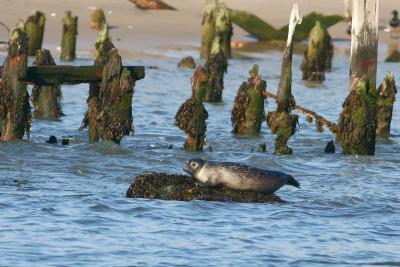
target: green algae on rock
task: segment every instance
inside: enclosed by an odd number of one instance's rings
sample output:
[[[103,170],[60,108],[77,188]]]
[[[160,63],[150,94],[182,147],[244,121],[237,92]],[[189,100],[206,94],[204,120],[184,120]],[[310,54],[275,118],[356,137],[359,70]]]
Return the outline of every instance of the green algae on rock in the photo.
[[[207,126],[206,121],[208,117],[208,114],[204,106],[203,101],[205,90],[209,77],[206,69],[201,66],[198,66],[192,77],[192,96],[183,103],[178,110],[175,117],[176,125],[188,135],[184,145],[184,148],[189,151],[200,151],[203,149],[206,135],[206,130]]]
[[[385,77],[381,85],[379,86],[377,94],[377,104],[376,121],[377,125],[376,132],[377,136],[388,138],[390,134],[390,128],[392,117],[394,101],[395,101],[395,96],[397,92],[397,88],[395,82],[393,74],[389,72]]]
[[[126,196],[130,198],[143,198],[167,200],[184,201],[202,200],[207,201],[235,202],[250,203],[287,203],[275,194],[265,194],[247,191],[239,191],[223,188],[209,188],[204,186],[197,182],[195,178],[185,175],[171,175],[163,173],[150,173],[137,176],[126,192]]]
[[[178,64],[178,67],[181,68],[195,69],[196,68],[196,64],[193,57],[191,56],[187,56],[189,57],[185,57],[180,60]]]
[[[265,99],[264,95],[266,91],[266,83],[259,74],[259,69],[258,65],[254,65],[250,71],[248,81],[243,83],[240,87],[235,98],[231,118],[234,133],[243,134],[256,134],[260,132],[262,122],[265,118],[264,105]]]
[[[35,110],[34,113],[35,116],[44,119],[55,119],[60,117],[64,115],[62,111],[61,104],[61,99],[62,95],[61,90],[61,86],[58,84],[54,85],[35,85],[32,89],[32,94],[31,98],[32,104]],[[34,66],[52,66],[56,65],[52,56],[51,55],[49,50],[42,49],[37,51],[35,60],[33,63]]]
[[[27,61],[28,43],[27,36],[24,30],[20,28],[11,29],[8,50],[8,54],[5,60],[2,75],[2,80],[0,83],[0,141],[9,141],[23,138],[26,133],[29,137],[29,133],[31,124],[31,108],[29,102],[29,94],[27,90],[27,83],[20,80],[25,74],[27,67]]]
[[[45,26],[46,19],[45,14],[39,11],[34,11],[32,15],[28,17],[25,23],[24,24],[24,29],[27,35],[28,41],[28,56],[35,56],[37,50],[41,49],[43,41]]]
[[[60,59],[64,61],[71,61],[75,60],[76,56],[76,40],[78,32],[78,18],[77,16],[73,17],[70,10],[65,12],[65,16],[63,19],[63,28],[62,33],[61,50]]]
[[[305,52],[303,61],[301,65],[302,75],[303,80],[320,81],[325,80],[325,70],[330,69],[333,55],[333,47],[332,40],[327,30],[322,27],[318,20],[310,33],[308,46]]]

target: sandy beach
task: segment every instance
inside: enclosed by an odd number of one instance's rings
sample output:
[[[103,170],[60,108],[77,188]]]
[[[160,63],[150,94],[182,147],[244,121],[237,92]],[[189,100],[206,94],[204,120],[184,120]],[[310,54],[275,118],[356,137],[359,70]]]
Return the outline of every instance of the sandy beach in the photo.
[[[79,32],[77,44],[78,56],[83,57],[90,56],[98,32],[90,28],[90,14],[96,6],[104,9],[109,24],[114,27],[111,32],[115,44],[124,58],[139,58],[158,57],[157,51],[165,49],[188,47],[194,49],[199,46],[201,29],[202,8],[205,0],[166,0],[167,3],[177,8],[177,11],[168,11],[158,10],[146,11],[135,8],[134,4],[126,0],[70,0],[66,1],[40,0],[29,1],[25,0],[0,0],[1,21],[12,28],[20,20],[25,20],[33,10],[39,10],[45,13],[47,18],[44,42],[44,47],[51,50],[54,55],[58,53],[57,48],[60,44],[61,36],[61,23],[65,10],[71,10],[73,14],[79,16]],[[254,13],[274,26],[279,27],[286,25],[293,1],[283,0],[253,0],[249,1],[241,0],[225,0],[226,4],[233,9],[243,10]],[[298,0],[301,15],[314,11],[326,14],[343,14],[343,1],[330,1],[328,10],[324,1],[316,0]],[[381,0],[380,23],[382,27],[386,25],[391,10],[396,8],[396,0]],[[350,38],[345,32],[346,23],[340,23],[328,29],[333,38]],[[235,26],[233,40],[244,40],[249,39],[247,33]],[[1,26],[0,31],[0,41],[6,41],[8,36],[6,31]],[[387,38],[388,33],[381,33],[381,41]]]

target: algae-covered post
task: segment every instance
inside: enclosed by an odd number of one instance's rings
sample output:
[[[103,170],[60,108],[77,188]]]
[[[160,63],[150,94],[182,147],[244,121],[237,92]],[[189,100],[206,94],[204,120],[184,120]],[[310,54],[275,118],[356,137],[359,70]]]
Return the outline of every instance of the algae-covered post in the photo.
[[[264,107],[266,87],[266,82],[262,80],[259,74],[259,66],[255,64],[250,71],[248,81],[243,83],[240,87],[235,98],[232,113],[231,120],[233,127],[233,132],[241,134],[255,134],[260,132],[262,122],[264,119]]]
[[[290,19],[287,43],[284,52],[282,64],[280,84],[277,93],[277,107],[276,111],[268,113],[267,120],[268,125],[270,128],[272,133],[276,135],[275,144],[275,154],[292,154],[292,149],[287,146],[287,143],[290,137],[295,133],[298,120],[298,115],[291,114],[291,110],[295,108],[295,101],[291,92],[292,78],[292,64],[293,42],[293,36],[296,26],[301,20],[298,10],[298,5],[294,4],[291,14]]]
[[[216,30],[216,14],[219,7],[218,0],[207,0],[206,4],[205,4],[203,12],[202,27],[201,43],[200,54],[200,59],[208,59],[210,55],[213,41],[214,41]]]
[[[214,42],[218,41],[221,48],[224,53],[226,58],[230,58],[232,57],[231,46],[231,38],[233,34],[233,29],[232,24],[230,18],[230,14],[228,9],[225,4],[221,4],[216,13],[215,37]]]
[[[301,69],[303,74],[302,77],[304,80],[321,81],[325,79],[325,70],[331,68],[331,64],[333,55],[333,46],[331,38],[329,34],[325,28],[317,21],[314,27],[311,31],[309,38],[309,42],[307,48],[305,52],[303,61],[301,65]]]
[[[224,87],[224,75],[227,70],[228,64],[226,56],[221,47],[220,43],[217,37],[213,43],[213,44],[210,58],[206,61],[205,66],[207,70],[209,76],[208,85],[206,88],[204,99],[205,102],[212,102],[216,103],[218,102],[222,102],[222,94]]]
[[[27,35],[28,41],[28,56],[35,56],[36,51],[40,49],[41,49],[42,46],[44,33],[46,17],[45,16],[42,12],[38,11],[34,11],[32,15],[28,17],[25,23],[24,24],[25,31]]]
[[[343,104],[343,109],[338,123],[339,131],[337,135],[337,140],[342,146],[344,154],[368,155],[374,155],[375,150],[376,128],[376,108],[377,98],[376,83],[377,61],[378,35],[379,0],[353,0],[352,32],[351,53],[350,80],[350,92]]]
[[[115,143],[120,144],[123,137],[129,135],[133,130],[132,103],[132,99],[134,91],[134,87],[135,81],[132,79],[130,71],[126,68],[122,66],[122,61],[117,49],[113,48],[109,53],[107,62],[103,69],[103,77],[99,94],[99,114],[98,118],[99,134],[99,138],[103,141],[112,141]]]
[[[57,118],[64,115],[61,108],[61,86],[58,84],[54,85],[47,85],[43,86],[39,85],[35,85],[32,89],[32,94],[31,98],[33,106],[35,109],[34,116],[46,119],[52,119]],[[41,49],[36,52],[36,58],[32,65],[39,66],[52,66],[56,65],[51,55],[49,50]]]
[[[10,33],[8,53],[4,63],[4,67],[2,73],[2,80],[0,84],[0,140],[4,141],[8,141],[16,139],[22,139],[25,134],[29,134],[31,119],[31,114],[29,100],[29,95],[27,89],[27,83],[23,81],[20,81],[20,78],[25,75],[27,66],[27,57],[28,43],[26,33],[20,28],[15,28]]]
[[[394,77],[392,73],[388,73],[380,86],[379,86],[377,94],[377,108],[376,119],[377,123],[376,134],[381,137],[388,138],[390,134],[390,128],[392,117],[393,109],[393,105],[395,100],[395,96],[397,92],[397,90]]]
[[[99,141],[99,134],[98,117],[100,113],[99,108],[100,83],[90,83],[89,88],[89,95],[87,101],[88,106],[88,110],[82,123],[81,129],[88,127],[89,135],[89,142],[92,143]],[[103,27],[102,31],[99,32],[97,40],[95,46],[96,50],[95,59],[94,65],[104,67],[108,60],[109,53],[114,47],[110,37],[107,24],[106,23]]]
[[[203,103],[203,99],[208,80],[208,74],[205,68],[201,66],[198,66],[192,77],[192,96],[181,105],[176,114],[175,118],[177,126],[187,134],[187,138],[184,147],[187,151],[201,151],[203,148],[206,135],[206,122],[208,115]]]
[[[65,16],[63,19],[63,28],[62,35],[61,50],[60,59],[64,61],[71,61],[75,60],[76,56],[76,37],[78,33],[78,18],[77,16],[73,17],[70,10],[65,12]]]
[[[104,12],[101,8],[97,8],[92,12],[91,17],[91,25],[90,25],[92,29],[101,30],[102,30],[104,26],[107,22],[106,23],[106,18]]]

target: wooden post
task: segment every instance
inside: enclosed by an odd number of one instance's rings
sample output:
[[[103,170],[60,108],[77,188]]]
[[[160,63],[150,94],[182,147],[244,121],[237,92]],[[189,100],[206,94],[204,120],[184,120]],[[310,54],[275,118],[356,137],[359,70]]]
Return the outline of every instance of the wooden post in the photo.
[[[291,114],[291,110],[295,108],[295,101],[293,95],[291,94],[292,74],[292,66],[293,40],[293,36],[296,26],[301,20],[298,10],[298,5],[294,3],[290,18],[287,43],[285,49],[282,64],[280,84],[277,93],[277,107],[276,111],[268,113],[267,120],[268,125],[270,128],[272,133],[276,135],[275,146],[275,154],[292,154],[292,149],[287,146],[287,143],[290,137],[295,133],[298,122],[298,116]]]
[[[124,136],[126,136],[133,132],[132,99],[134,91],[133,89],[135,81],[131,77],[129,70],[123,67],[121,58],[118,54],[118,49],[112,48],[108,55],[108,60],[104,67],[104,74],[100,88],[99,99],[99,111],[98,116],[99,136],[102,141],[112,141],[119,144]]]
[[[230,14],[228,9],[225,4],[221,4],[216,13],[216,16],[215,37],[213,42],[219,42],[219,44],[221,48],[224,53],[226,58],[230,58],[232,57],[231,46],[231,38],[233,34],[233,29],[232,24],[230,18]]]
[[[347,21],[351,21],[352,8],[351,7],[351,0],[344,0],[344,11],[343,16],[346,22]]]
[[[397,92],[395,81],[393,74],[389,72],[378,89],[377,110],[376,116],[377,124],[376,134],[381,137],[388,138],[390,134],[390,128],[392,117],[393,109],[393,105],[395,100],[395,96]]]
[[[28,56],[35,56],[37,50],[41,49],[42,46],[44,33],[46,17],[45,16],[42,12],[38,11],[34,11],[32,15],[28,17],[24,25],[28,40]]]
[[[29,100],[29,96],[26,82],[20,81],[19,78],[25,74],[27,65],[27,57],[28,43],[26,33],[20,28],[16,28],[11,31],[9,41],[8,54],[5,60],[2,75],[2,80],[0,83],[0,140],[4,141],[8,141],[16,139],[22,139],[25,134],[29,134],[31,119],[31,114]]]
[[[89,134],[89,142],[91,143],[98,142],[100,137],[99,132],[98,119],[100,106],[100,83],[90,83],[89,88],[89,95],[87,100],[88,106],[88,110],[86,113],[80,129],[88,128]],[[110,51],[114,48],[113,44],[110,37],[107,24],[103,26],[103,30],[99,33],[96,44],[95,43],[96,51],[95,60],[94,65],[104,67],[108,60]]]
[[[97,30],[102,30],[105,24],[107,24],[104,12],[101,8],[97,8],[92,12],[91,17],[91,28]]]
[[[216,14],[219,7],[218,0],[207,0],[206,4],[205,4],[203,12],[202,29],[201,41],[200,56],[201,59],[208,59],[210,56],[213,41],[214,41],[216,29],[215,30],[216,24]]]
[[[350,92],[343,105],[343,110],[340,116],[338,127],[339,131],[337,136],[337,140],[342,146],[344,154],[367,155],[374,155],[375,150],[376,128],[376,104],[377,98],[376,83],[377,61],[378,35],[379,0],[353,0],[352,32],[351,53],[350,80]]]
[[[266,91],[266,82],[262,80],[259,74],[259,66],[255,64],[250,71],[248,81],[243,83],[240,87],[235,98],[232,113],[231,120],[233,127],[233,132],[241,134],[256,134],[260,132],[262,122],[264,119],[264,105],[265,99],[264,94]]]
[[[192,77],[192,94],[191,98],[187,100],[181,105],[176,114],[175,118],[177,126],[187,134],[187,138],[185,143],[184,148],[189,151],[201,151],[204,145],[206,133],[206,122],[208,115],[203,103],[203,99],[208,80],[208,74],[205,68],[198,66]]]
[[[303,80],[322,81],[325,77],[325,70],[331,68],[331,64],[333,55],[333,46],[331,38],[329,34],[326,29],[322,27],[320,23],[317,21],[309,36],[309,41],[308,46],[305,52],[303,61],[301,65],[301,69],[303,74]]]
[[[65,16],[63,19],[63,31],[62,35],[61,52],[60,59],[64,61],[71,61],[75,60],[76,56],[76,37],[78,33],[77,28],[78,30],[78,17],[72,17],[71,12],[72,11],[67,11],[65,12]]]
[[[54,85],[49,85],[45,86],[35,85],[32,90],[32,94],[31,98],[33,106],[35,109],[34,115],[41,118],[46,119],[51,119],[58,118],[64,115],[62,111],[61,104],[61,86],[58,84]],[[32,65],[39,66],[51,66],[56,65],[51,55],[49,50],[41,49],[36,52],[36,58]]]

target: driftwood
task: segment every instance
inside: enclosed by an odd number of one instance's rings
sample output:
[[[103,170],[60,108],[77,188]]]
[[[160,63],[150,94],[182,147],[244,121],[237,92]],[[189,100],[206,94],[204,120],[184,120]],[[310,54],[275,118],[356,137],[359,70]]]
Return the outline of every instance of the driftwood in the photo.
[[[167,10],[175,10],[177,9],[173,7],[160,0],[128,0],[132,3],[138,8],[146,10],[152,9]]]
[[[71,11],[67,11],[65,12],[65,16],[63,19],[63,26],[61,46],[61,50],[60,59],[64,61],[71,61],[75,60],[76,56],[76,37],[78,33],[77,28],[78,30],[78,17],[74,17],[71,15]]]
[[[247,191],[237,191],[224,188],[209,188],[197,183],[195,179],[189,176],[183,175],[170,175],[163,173],[150,173],[136,177],[126,192],[126,196],[130,198],[143,198],[169,200],[182,201],[204,200],[205,201],[237,202],[248,203],[267,203],[271,202],[282,203],[287,203],[275,194],[265,194]]]
[[[44,14],[42,12],[38,11],[34,11],[32,15],[28,17],[25,23],[24,24],[24,28],[27,35],[28,41],[28,56],[35,56],[37,50],[41,49],[43,41],[44,32],[45,24],[46,19]]]
[[[353,0],[352,32],[351,55],[350,78],[350,92],[343,105],[343,110],[340,116],[338,127],[337,142],[341,143],[344,154],[365,155],[374,155],[375,150],[376,128],[376,105],[377,97],[376,84],[377,62],[378,32],[379,4],[379,0]]]

